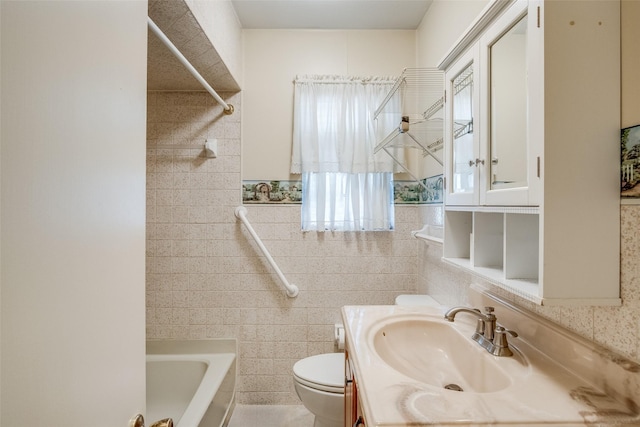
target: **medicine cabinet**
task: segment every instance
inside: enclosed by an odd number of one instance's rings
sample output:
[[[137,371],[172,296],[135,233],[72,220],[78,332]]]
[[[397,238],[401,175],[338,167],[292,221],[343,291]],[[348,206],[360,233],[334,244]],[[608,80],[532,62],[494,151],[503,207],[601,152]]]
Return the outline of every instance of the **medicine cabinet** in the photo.
[[[474,130],[474,121],[477,120],[479,95],[478,86],[474,80],[474,70],[478,65],[478,48],[472,48],[467,52],[445,73],[445,79],[450,100],[447,104],[446,112],[448,119],[445,127],[444,138],[448,143],[445,149],[445,156],[447,163],[445,170],[447,181],[446,189],[447,193],[446,201],[450,204],[460,204],[464,205],[479,204],[478,180],[479,176],[479,169],[476,164],[480,162],[479,155],[479,135]]]
[[[446,90],[451,99],[447,104],[447,114],[450,119],[445,129],[445,140],[451,141],[450,150],[445,149],[446,200],[448,204],[463,205],[490,205],[539,206],[539,192],[538,161],[541,150],[528,137],[528,127],[531,120],[527,104],[527,94],[533,91],[532,83],[526,76],[534,71],[535,64],[528,62],[528,52],[535,49],[527,31],[530,19],[526,2],[516,2],[502,13],[454,63],[447,67],[445,77]],[[509,2],[497,3],[494,13]]]
[[[618,181],[619,157],[620,84],[619,27],[620,7],[619,2],[571,2],[551,0],[498,0],[490,2],[438,66],[445,72],[444,172],[445,176],[444,260],[532,302],[548,305],[560,304],[619,305],[619,196]]]
[[[527,175],[527,127],[528,123],[527,110],[527,36],[528,16],[525,15],[514,23],[505,33],[501,34],[502,27],[498,25],[496,29],[500,35],[494,41],[495,33],[490,31],[480,44],[488,46],[482,50],[486,54],[489,74],[486,80],[489,85],[488,95],[489,113],[482,129],[487,129],[488,150],[489,154],[487,158],[488,163],[489,190],[512,188],[527,188],[530,180]],[[506,17],[505,23],[510,24],[512,18],[509,13]],[[528,204],[537,204],[537,200],[533,199]]]

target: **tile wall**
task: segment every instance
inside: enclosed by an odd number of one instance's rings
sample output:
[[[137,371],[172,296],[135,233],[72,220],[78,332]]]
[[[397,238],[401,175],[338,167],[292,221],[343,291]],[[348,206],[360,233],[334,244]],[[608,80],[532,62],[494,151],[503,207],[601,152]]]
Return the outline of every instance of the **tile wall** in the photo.
[[[421,227],[420,208],[416,206],[397,206],[396,211],[396,231],[389,233],[301,233],[298,205],[247,205],[247,217],[289,281],[300,288],[299,296],[293,299],[286,297],[281,285],[248,233],[234,216],[234,210],[241,202],[240,94],[222,96],[237,109],[235,115],[225,116],[207,92],[150,92],[148,98],[147,217],[147,339],[199,339],[229,337],[237,338],[239,343],[239,369],[237,403],[242,404],[299,404],[292,385],[291,366],[301,358],[318,353],[334,351],[333,324],[341,322],[340,307],[351,304],[392,304],[396,295],[416,291],[418,241],[410,237],[410,231]],[[218,138],[219,151],[217,159],[205,159],[201,153],[204,139]],[[183,145],[196,148],[161,148],[167,145]]]
[[[466,304],[469,284],[478,283],[487,286],[508,300],[543,316],[621,355],[640,363],[640,205],[622,205],[621,210],[621,293],[623,304],[619,307],[555,307],[539,306],[509,294],[482,281],[463,271],[442,262],[442,245],[433,243],[419,245],[419,268],[418,291],[424,293],[429,293],[441,303],[449,306]],[[427,212],[425,216],[428,221],[439,221],[440,213],[437,209],[425,206]]]

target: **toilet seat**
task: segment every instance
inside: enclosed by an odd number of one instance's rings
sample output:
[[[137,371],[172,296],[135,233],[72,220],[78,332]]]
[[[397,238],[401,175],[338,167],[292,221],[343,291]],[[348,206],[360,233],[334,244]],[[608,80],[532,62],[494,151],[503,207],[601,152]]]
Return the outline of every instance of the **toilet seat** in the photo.
[[[293,369],[294,379],[301,384],[314,389],[332,393],[344,393],[344,353],[328,353],[308,357],[298,361],[294,364]]]

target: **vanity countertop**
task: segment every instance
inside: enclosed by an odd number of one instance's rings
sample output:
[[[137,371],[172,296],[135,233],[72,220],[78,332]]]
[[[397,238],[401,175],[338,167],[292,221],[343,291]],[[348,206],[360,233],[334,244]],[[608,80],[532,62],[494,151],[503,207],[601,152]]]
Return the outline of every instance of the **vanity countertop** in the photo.
[[[514,357],[495,357],[478,346],[480,352],[470,351],[469,357],[491,357],[508,372],[518,372],[509,385],[497,391],[481,393],[453,391],[418,381],[397,371],[384,362],[372,347],[372,335],[383,320],[396,316],[430,316],[435,321],[444,321],[444,309],[425,307],[388,306],[345,306],[342,310],[349,356],[358,381],[359,400],[368,427],[387,427],[445,425],[506,425],[510,426],[561,425],[640,425],[640,410],[634,401],[614,398],[590,382],[574,374],[520,338],[511,338],[510,344],[516,353]],[[452,325],[471,340],[475,325],[474,317],[460,314]],[[567,347],[567,352],[571,353],[575,349]]]

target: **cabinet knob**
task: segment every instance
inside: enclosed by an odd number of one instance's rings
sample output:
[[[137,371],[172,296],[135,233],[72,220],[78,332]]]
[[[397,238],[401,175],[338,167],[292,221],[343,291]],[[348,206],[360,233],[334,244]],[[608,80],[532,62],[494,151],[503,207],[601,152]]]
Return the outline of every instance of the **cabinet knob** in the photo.
[[[477,158],[476,157],[475,161],[473,160],[469,160],[469,166],[478,166],[480,164],[484,165],[485,161],[481,159]]]

